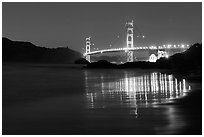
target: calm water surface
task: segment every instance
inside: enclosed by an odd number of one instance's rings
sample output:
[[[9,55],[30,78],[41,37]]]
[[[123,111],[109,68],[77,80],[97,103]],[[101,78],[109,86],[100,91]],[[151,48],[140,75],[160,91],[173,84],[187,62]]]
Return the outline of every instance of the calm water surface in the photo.
[[[90,108],[101,108],[110,107],[113,105],[118,107],[129,108],[136,108],[140,106],[146,107],[147,106],[159,103],[168,103],[173,99],[185,96],[185,94],[191,90],[191,86],[189,84],[185,79],[179,80],[172,75],[163,74],[159,72],[151,72],[147,73],[139,71],[134,71],[130,70],[128,71],[113,71],[107,72],[89,71],[85,71],[85,76],[86,96],[89,109]]]
[[[3,133],[6,134],[179,134],[188,129],[191,124],[188,120],[189,116],[185,115],[185,111],[173,105],[159,105],[174,101],[175,98],[180,98],[193,90],[193,86],[184,79],[178,79],[171,75],[156,71],[132,70],[93,70],[71,69],[30,68],[24,69],[14,69],[3,67],[3,91],[7,91],[3,95],[3,116]]]

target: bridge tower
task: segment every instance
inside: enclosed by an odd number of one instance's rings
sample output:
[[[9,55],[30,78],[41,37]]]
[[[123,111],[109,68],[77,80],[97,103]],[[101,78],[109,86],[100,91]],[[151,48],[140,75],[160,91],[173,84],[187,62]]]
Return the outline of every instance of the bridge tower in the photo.
[[[134,47],[133,44],[133,19],[131,22],[127,22],[126,25],[127,30],[127,34],[126,43],[127,41],[126,45],[127,43],[127,49],[129,48],[133,48]],[[127,62],[133,62],[133,51],[131,51],[127,50],[127,58]]]
[[[90,40],[91,42],[91,37],[87,37],[89,38],[86,38],[86,54],[89,53],[90,53],[91,44]],[[90,62],[90,55],[86,55],[85,58],[86,56],[86,60]]]

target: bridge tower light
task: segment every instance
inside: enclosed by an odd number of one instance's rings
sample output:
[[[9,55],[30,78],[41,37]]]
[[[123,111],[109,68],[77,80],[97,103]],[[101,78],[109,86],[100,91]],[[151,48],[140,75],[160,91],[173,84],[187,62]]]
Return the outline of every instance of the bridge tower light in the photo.
[[[90,55],[88,54],[92,51],[90,50],[91,48],[91,44],[90,40],[91,42],[91,37],[87,37],[89,38],[86,38],[86,57],[85,55],[86,59],[86,60],[90,62]]]
[[[127,22],[126,24],[127,28],[127,36],[126,40],[127,42],[127,48],[133,48],[134,47],[133,44],[133,19],[131,22]]]
[[[127,32],[126,43],[127,41],[126,45],[127,43],[126,47],[127,45],[127,50],[130,48],[134,48],[133,43],[134,39],[133,38],[133,19],[131,22],[127,22],[126,24]],[[127,54],[127,62],[133,62],[133,51],[128,51]]]

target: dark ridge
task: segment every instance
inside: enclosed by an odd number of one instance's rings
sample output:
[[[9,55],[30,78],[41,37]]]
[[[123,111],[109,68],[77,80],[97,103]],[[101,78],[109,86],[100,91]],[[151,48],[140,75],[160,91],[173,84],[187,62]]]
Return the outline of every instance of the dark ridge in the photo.
[[[80,53],[70,49],[66,47],[52,48],[39,47],[29,42],[15,41],[13,41],[3,37],[2,40],[2,62],[15,62],[34,63],[74,63],[74,61],[82,56]]]
[[[159,59],[156,63],[157,67],[166,68],[176,69],[181,70],[198,69],[202,69],[202,44],[197,43],[193,45],[190,48],[184,52],[175,54],[169,57],[168,59],[164,58]]]
[[[95,62],[99,60],[106,60],[110,62],[121,62],[121,61],[125,62],[125,60],[124,56],[116,55],[112,56],[108,56],[102,55],[104,56],[98,56],[100,57],[94,56],[92,57],[91,55],[91,59],[94,63]]]
[[[172,69],[182,71],[197,70],[202,70],[202,44],[197,43],[193,45],[190,48],[184,52],[175,54],[171,56],[168,58],[162,58],[158,60],[155,63],[143,61],[133,62],[129,62],[119,65],[113,64],[106,61],[105,60],[92,63],[88,64],[87,67],[88,68],[133,68],[152,69]]]
[[[139,61],[135,62],[127,62],[123,64],[119,65],[119,68],[134,68],[149,69],[156,68],[155,63],[143,61]]]
[[[117,65],[109,62],[105,60],[100,60],[100,61],[92,63],[87,64],[87,68],[117,68]]]
[[[88,62],[87,60],[83,58],[80,58],[74,61],[75,64],[89,64],[89,60]]]

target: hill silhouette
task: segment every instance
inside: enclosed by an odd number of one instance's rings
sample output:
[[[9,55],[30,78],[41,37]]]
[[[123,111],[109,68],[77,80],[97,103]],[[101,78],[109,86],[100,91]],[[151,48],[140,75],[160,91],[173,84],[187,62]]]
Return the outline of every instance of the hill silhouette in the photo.
[[[154,63],[152,62],[145,61],[129,62],[119,65],[113,64],[106,61],[105,60],[92,63],[88,64],[87,67],[88,68],[134,68],[153,69],[174,69],[182,71],[185,70],[199,69],[200,71],[202,68],[202,44],[197,43],[193,45],[190,48],[184,52],[175,54],[171,56],[168,58],[161,58]]]
[[[157,67],[163,68],[167,68],[183,70],[190,69],[201,69],[202,67],[202,44],[197,43],[193,45],[189,48],[189,49],[181,53],[178,53],[173,55],[168,58],[162,58],[158,60],[157,61],[156,63]]]
[[[100,60],[100,61],[92,63],[87,64],[87,68],[117,68],[117,65],[109,62],[105,60]]]
[[[82,56],[80,53],[70,49],[66,47],[52,48],[39,47],[29,42],[17,41],[13,41],[7,38],[2,37],[2,62],[15,62],[36,63],[74,63],[74,61]]]
[[[80,58],[76,60],[73,62],[76,64],[87,64],[91,63],[84,58]]]

